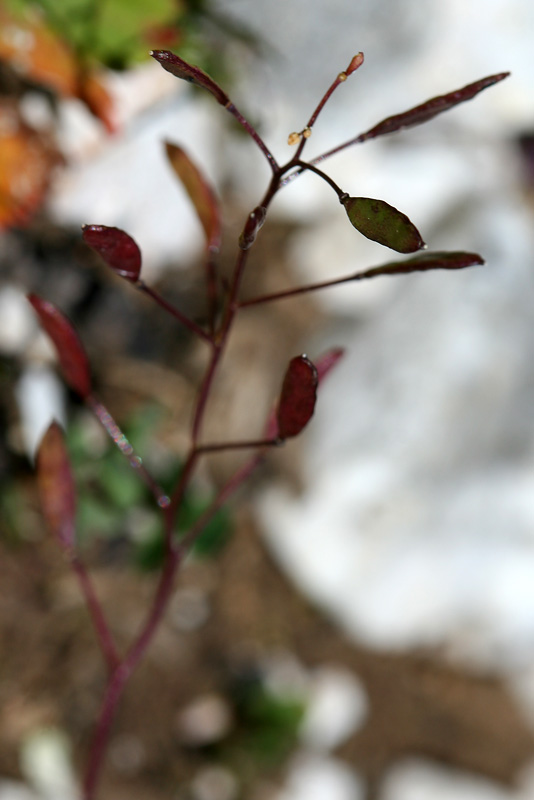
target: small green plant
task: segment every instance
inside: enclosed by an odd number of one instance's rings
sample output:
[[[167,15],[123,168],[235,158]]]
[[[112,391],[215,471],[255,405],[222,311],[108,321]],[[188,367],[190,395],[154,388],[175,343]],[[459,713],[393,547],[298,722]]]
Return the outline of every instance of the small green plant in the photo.
[[[508,73],[492,75],[446,95],[436,97],[404,113],[391,116],[369,130],[308,161],[302,156],[320,112],[334,91],[363,64],[363,53],[358,53],[327,89],[302,131],[289,135],[289,144],[296,148],[292,157],[281,165],[258,133],[211,76],[169,51],[153,51],[151,55],[170,73],[205,90],[234,117],[257,146],[270,167],[270,181],[256,207],[247,215],[237,243],[234,269],[229,281],[223,280],[218,270],[221,241],[221,213],[217,197],[197,166],[179,145],[166,144],[171,166],[189,194],[205,233],[205,275],[207,323],[201,324],[171,304],[140,277],[142,260],[139,248],[131,235],[117,228],[92,224],[83,227],[83,238],[119,276],[127,280],[202,342],[209,357],[197,392],[188,446],[175,482],[169,491],[162,489],[111,414],[94,393],[88,359],[72,324],[51,302],[33,295],[29,298],[43,327],[54,342],[65,380],[92,411],[149,492],[161,519],[163,532],[162,563],[158,586],[141,630],[125,653],[118,651],[81,554],[76,533],[76,492],[70,460],[61,427],[54,421],[43,438],[37,457],[38,482],[44,513],[80,583],[108,671],[108,678],[83,781],[83,799],[91,800],[95,797],[112,725],[122,693],[148,647],[168,606],[176,576],[188,555],[222,507],[257,468],[269,450],[300,434],[313,416],[318,386],[342,356],[342,349],[334,349],[311,361],[305,354],[292,357],[281,380],[281,391],[261,433],[254,438],[244,440],[232,435],[225,441],[205,441],[202,434],[217,373],[221,368],[235,321],[243,309],[350,282],[391,275],[438,269],[454,270],[485,263],[478,254],[466,252],[427,252],[421,234],[405,214],[380,199],[350,196],[319,167],[327,158],[351,146],[425,122],[505,78]],[[241,287],[247,264],[275,195],[306,171],[329,184],[353,227],[366,237],[409,257],[392,261],[339,278],[267,294],[243,297]],[[205,455],[233,451],[249,452],[238,469],[198,515],[187,518],[195,470]],[[278,723],[263,702],[255,712],[258,719],[271,715],[273,731]]]

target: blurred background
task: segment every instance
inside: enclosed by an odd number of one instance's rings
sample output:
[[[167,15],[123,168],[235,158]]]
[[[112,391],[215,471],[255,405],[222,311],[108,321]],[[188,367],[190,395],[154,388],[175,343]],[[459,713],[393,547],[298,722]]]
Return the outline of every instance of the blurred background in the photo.
[[[358,50],[366,62],[332,97],[304,151],[310,157],[366,130],[384,118],[493,73],[511,70],[511,78],[425,125],[347,150],[324,164],[325,169],[347,193],[380,198],[409,214],[431,249],[481,252],[487,265],[460,272],[382,278],[242,312],[216,391],[206,437],[257,436],[290,356],[344,346],[347,354],[324,386],[313,422],[303,436],[270,458],[239,501],[215,520],[182,575],[163,627],[123,700],[112,739],[101,797],[163,800],[529,800],[534,796],[534,237],[534,8],[525,0],[381,0],[253,3],[249,0],[1,0],[0,15],[0,764],[0,800],[72,799],[106,677],[76,584],[43,526],[34,489],[32,454],[52,415],[66,423],[79,492],[79,537],[119,643],[131,641],[144,616],[161,560],[161,532],[148,496],[56,373],[53,354],[24,297],[31,290],[58,304],[75,323],[89,352],[98,391],[164,486],[179,473],[203,352],[189,336],[108,271],[80,242],[82,223],[117,225],[133,235],[143,251],[143,278],[191,314],[202,319],[202,230],[165,160],[164,139],[182,145],[215,185],[225,212],[221,269],[230,273],[242,220],[263,194],[269,175],[264,159],[221,108],[147,59],[149,48],[173,49],[220,81],[282,162],[291,155],[287,134],[302,129],[321,95]],[[355,233],[328,186],[308,174],[280,192],[254,252],[245,291],[254,292],[333,278],[390,260],[392,254]],[[208,460],[186,500],[188,520],[199,514],[237,461],[223,456]]]

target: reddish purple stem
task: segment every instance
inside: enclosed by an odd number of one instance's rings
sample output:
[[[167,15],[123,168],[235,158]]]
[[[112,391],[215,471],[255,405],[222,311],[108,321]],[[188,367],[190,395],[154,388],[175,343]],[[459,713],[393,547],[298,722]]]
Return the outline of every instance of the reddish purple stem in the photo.
[[[78,579],[83,594],[96,632],[101,649],[107,663],[110,672],[116,669],[120,662],[120,657],[109,629],[100,604],[97,597],[92,583],[84,565],[78,557],[73,555],[71,559],[71,566]]]
[[[155,290],[148,286],[140,279],[136,284],[140,291],[141,291],[152,299],[166,311],[170,314],[189,330],[196,335],[210,344],[212,344],[212,338],[196,323],[184,314],[178,309],[166,300]]]

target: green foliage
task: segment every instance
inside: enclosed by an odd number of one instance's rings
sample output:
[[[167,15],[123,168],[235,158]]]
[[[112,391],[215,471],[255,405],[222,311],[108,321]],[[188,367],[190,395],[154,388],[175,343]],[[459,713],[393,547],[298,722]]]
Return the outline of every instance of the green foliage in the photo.
[[[248,760],[252,759],[258,767],[275,766],[290,753],[296,744],[298,732],[305,710],[305,703],[300,698],[275,694],[268,690],[261,680],[257,679],[239,687],[236,707],[238,728],[231,747],[245,754]]]
[[[126,537],[131,546],[133,562],[143,570],[159,569],[164,561],[165,553],[163,530],[158,512],[155,508],[150,490],[139,479],[122,454],[108,438],[104,439],[104,447],[96,458],[85,418],[80,418],[69,425],[68,444],[74,472],[77,477],[78,503],[77,528],[80,545],[88,546],[97,539],[117,540]],[[231,533],[230,515],[223,509],[217,513],[206,527],[193,548],[193,553],[199,557],[213,557],[223,548]],[[160,420],[160,410],[151,406],[132,416],[124,426],[124,435],[140,449],[148,450]],[[187,532],[204,512],[212,500],[210,493],[190,486],[185,495],[178,523],[179,532]],[[174,486],[180,475],[182,465],[163,460],[163,464],[153,471],[162,486]]]
[[[171,45],[185,45],[185,50],[198,57],[206,45],[199,46],[198,28],[200,19],[205,13],[203,5],[191,0],[179,3],[175,0],[6,0],[6,6],[12,12],[22,15],[33,9],[38,9],[58,35],[80,56],[90,62],[97,63],[116,69],[124,69],[146,59],[148,50],[157,43],[160,35],[164,34],[166,43]]]

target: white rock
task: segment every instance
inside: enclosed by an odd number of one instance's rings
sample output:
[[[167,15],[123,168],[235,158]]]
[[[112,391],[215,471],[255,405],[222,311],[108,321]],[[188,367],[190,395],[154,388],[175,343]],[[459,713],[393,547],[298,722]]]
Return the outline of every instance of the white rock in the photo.
[[[30,336],[35,329],[35,316],[27,299],[24,292],[18,287],[11,285],[5,285],[0,292],[0,352],[9,356],[20,355],[23,351]]]
[[[301,741],[310,748],[322,750],[331,750],[340,745],[362,726],[368,714],[368,699],[362,684],[357,677],[346,669],[335,666],[323,666],[313,672],[306,709],[300,732]]]
[[[504,789],[489,780],[449,768],[441,767],[421,761],[414,760],[401,763],[390,769],[384,780],[379,800],[477,800],[520,800],[520,796],[517,792]]]
[[[0,779],[0,800],[39,800],[38,796],[22,783],[9,780]]]
[[[23,743],[21,754],[21,767],[24,774],[31,784],[37,791],[41,800],[76,800],[79,796],[79,790],[72,767],[69,744],[65,736],[59,731],[55,729],[43,729],[35,731],[29,735]]]
[[[332,758],[301,753],[296,756],[290,765],[284,788],[275,800],[364,800],[363,785],[356,773],[341,761]]]
[[[18,405],[26,451],[29,457],[33,458],[35,451],[48,427],[54,419],[64,426],[66,422],[65,401],[65,390],[63,384],[52,370],[43,366],[27,366],[23,372],[17,384],[15,392]]]

